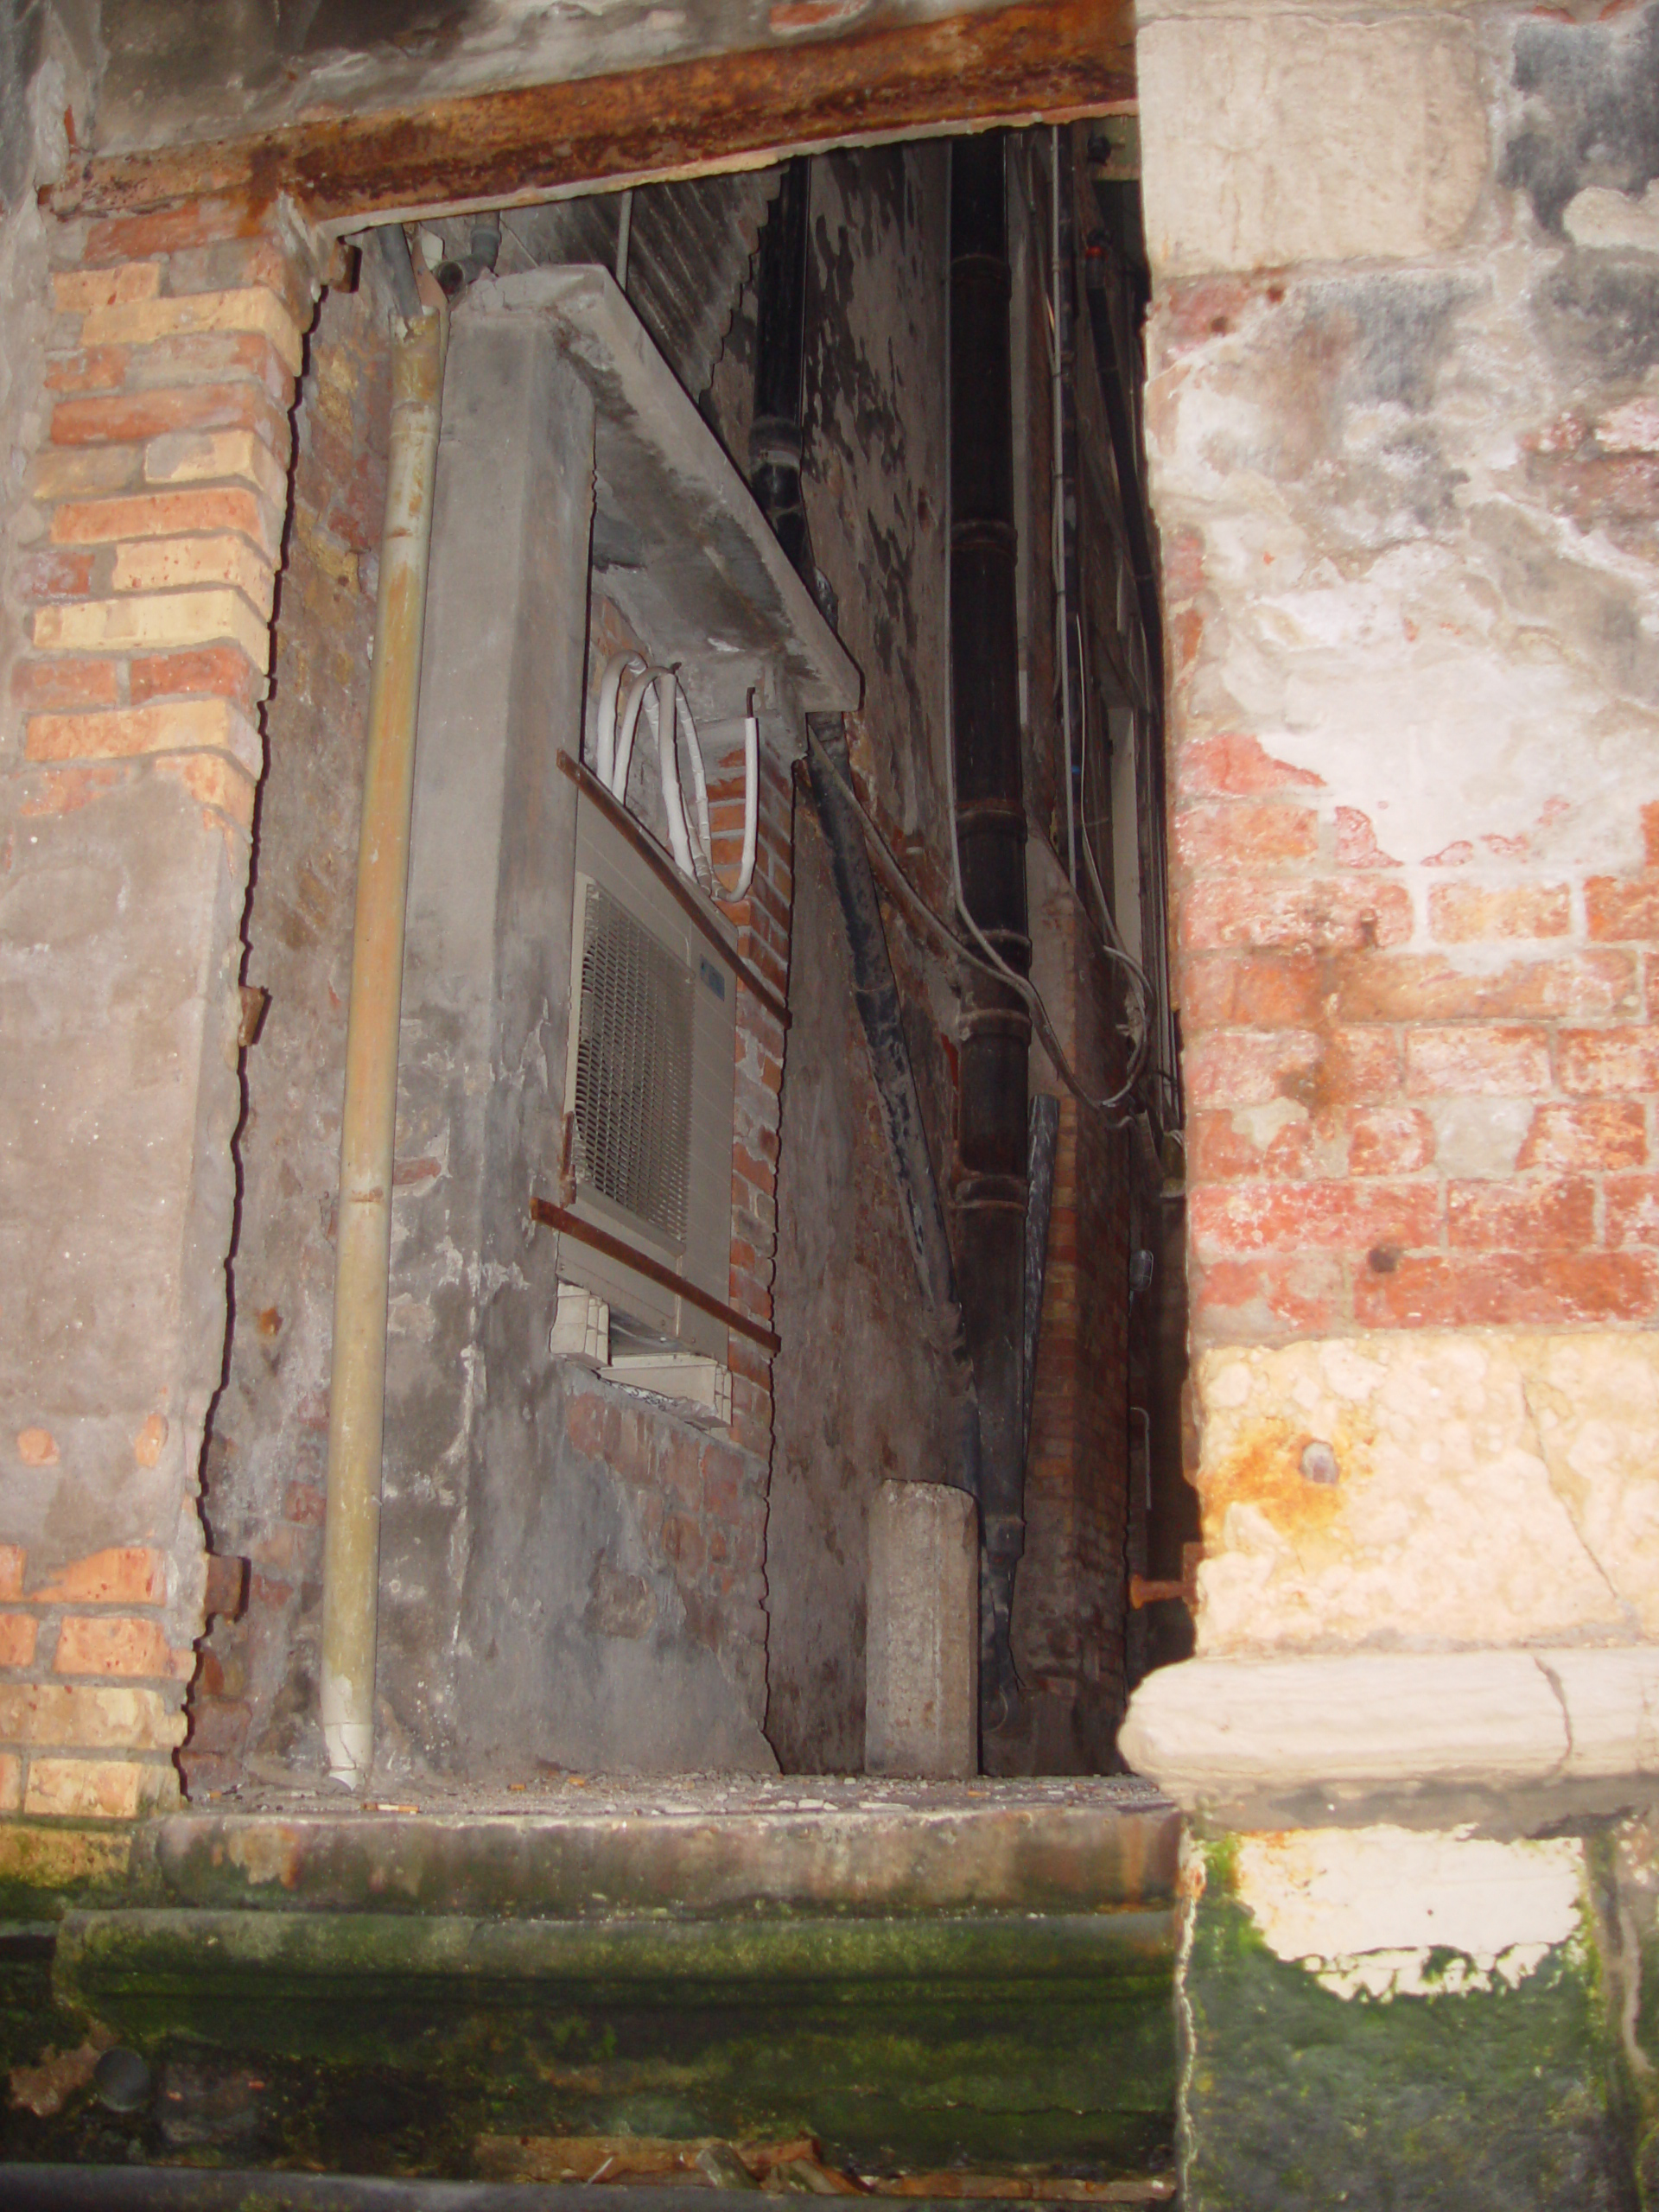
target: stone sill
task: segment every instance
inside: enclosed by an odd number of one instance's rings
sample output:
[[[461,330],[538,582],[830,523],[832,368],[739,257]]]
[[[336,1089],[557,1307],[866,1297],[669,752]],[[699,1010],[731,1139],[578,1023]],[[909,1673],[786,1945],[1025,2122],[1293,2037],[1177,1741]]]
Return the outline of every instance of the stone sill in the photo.
[[[1119,1740],[1123,1758],[1185,1809],[1249,1825],[1344,1821],[1389,1813],[1443,1826],[1467,1817],[1484,1826],[1536,1825],[1541,1806],[1556,1820],[1610,1810],[1630,1797],[1649,1797],[1659,1770],[1659,1645],[1194,1658],[1152,1675],[1136,1691]]]

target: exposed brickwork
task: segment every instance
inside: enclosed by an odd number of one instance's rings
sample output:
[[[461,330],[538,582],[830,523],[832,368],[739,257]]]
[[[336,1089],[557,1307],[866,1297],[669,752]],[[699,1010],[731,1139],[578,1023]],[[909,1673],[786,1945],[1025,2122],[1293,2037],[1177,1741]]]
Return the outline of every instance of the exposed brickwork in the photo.
[[[0,1617],[0,1811],[125,1818],[177,1794],[170,1753],[185,1733],[181,1686],[197,1663],[193,1649],[174,1648],[167,1628],[167,1565],[159,1553],[143,1547],[118,1548],[75,1560],[44,1576],[33,1575],[22,1547],[0,1546],[0,1592],[8,1602]]]
[[[1646,1199],[1653,1153],[1659,1050],[1649,1009],[1659,871],[1566,880],[1558,868],[1535,880],[1524,855],[1471,855],[1447,880],[1341,866],[1344,826],[1309,808],[1307,773],[1274,763],[1270,738],[1199,738],[1180,752],[1172,846],[1181,896],[1181,999],[1188,1052],[1192,1258],[1200,1335],[1268,1337],[1370,1326],[1626,1324],[1659,1316],[1659,1212]]]
[[[315,250],[298,238],[252,229],[231,210],[202,209],[175,227],[191,245],[168,249],[152,224],[64,225],[55,240],[54,317],[46,363],[47,389],[62,394],[50,409],[48,446],[31,463],[28,484],[42,518],[45,537],[17,574],[35,654],[14,670],[13,700],[26,711],[26,758],[38,763],[176,763],[195,796],[240,831],[249,830],[264,748],[252,716],[268,677],[272,587],[283,520],[290,408],[319,269]],[[46,804],[65,787],[58,777],[41,784]]]
[[[24,615],[24,648],[10,671],[10,706],[22,724],[21,815],[45,823],[95,808],[99,837],[121,840],[126,818],[154,820],[156,785],[182,785],[237,887],[205,922],[194,989],[217,993],[232,945],[265,744],[260,718],[270,666],[270,613],[283,524],[294,385],[322,264],[320,249],[276,212],[256,221],[231,208],[203,207],[144,222],[66,223],[54,227],[40,445],[27,462],[28,550],[12,567],[9,591]],[[185,1733],[184,1686],[199,1664],[201,1532],[184,1484],[200,1416],[175,1381],[159,1411],[132,1418],[126,1465],[176,1486],[146,1518],[181,1534],[50,1558],[16,1544],[0,1548],[0,1810],[80,1818],[128,1818],[177,1794],[172,1754]],[[26,1423],[15,1438],[22,1465],[84,1482],[80,1421]],[[149,1084],[136,1030],[129,1084]],[[188,1217],[191,1192],[171,1197],[175,1217]],[[79,1508],[80,1526],[99,1525],[90,1501]],[[198,1080],[182,1058],[168,1082]],[[200,1123],[210,1143],[217,1103]]]
[[[669,1562],[691,1639],[718,1656],[758,1722],[765,1709],[766,1633],[764,1558],[768,1469],[765,1457],[622,1396],[572,1369],[567,1402],[567,1432],[575,1448],[607,1465],[633,1495],[641,1534],[652,1557]]]
[[[322,300],[296,416],[296,453],[271,700],[265,710],[272,765],[259,802],[260,868],[250,918],[248,979],[271,995],[257,1044],[245,1058],[250,1115],[242,1137],[243,1206],[230,1371],[207,1459],[204,1509],[218,1548],[251,1560],[247,1604],[241,1618],[214,1623],[190,1697],[191,1736],[181,1759],[193,1796],[225,1788],[246,1774],[248,1758],[301,1767],[317,1759],[316,1681],[334,1264],[333,1240],[358,832],[390,404],[386,302],[371,267],[353,293],[332,289]],[[175,475],[265,450],[251,432],[226,431],[163,447]],[[228,647],[205,647],[196,677],[203,690],[235,692],[238,657]],[[134,661],[132,688],[167,679],[162,661]]]

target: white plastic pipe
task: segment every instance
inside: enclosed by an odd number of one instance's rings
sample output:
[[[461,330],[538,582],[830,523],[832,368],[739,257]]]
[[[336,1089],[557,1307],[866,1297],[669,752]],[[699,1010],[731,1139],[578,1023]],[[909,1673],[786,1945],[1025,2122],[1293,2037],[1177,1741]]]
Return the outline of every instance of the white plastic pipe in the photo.
[[[393,348],[393,394],[358,869],[341,1140],[324,1552],[321,1714],[330,1775],[350,1787],[366,1782],[372,1763],[380,1497],[397,1059],[417,706],[448,312],[429,276],[421,288],[426,309],[399,327]]]
[[[617,701],[622,676],[643,665],[637,654],[626,650],[611,657],[602,672],[596,712],[594,735],[594,767],[607,789],[613,786],[617,733]]]
[[[738,880],[732,889],[721,894],[734,904],[746,897],[753,879],[756,854],[758,820],[758,721],[753,710],[753,691],[750,691],[745,719],[745,815],[742,851]]]

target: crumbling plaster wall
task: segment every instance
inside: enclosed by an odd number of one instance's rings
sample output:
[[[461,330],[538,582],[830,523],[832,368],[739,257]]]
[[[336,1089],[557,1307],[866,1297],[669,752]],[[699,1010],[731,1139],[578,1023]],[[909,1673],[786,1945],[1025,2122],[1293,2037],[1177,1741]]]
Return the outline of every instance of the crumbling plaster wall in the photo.
[[[1648,1635],[1659,1408],[1651,1326],[1659,1311],[1655,933],[1659,918],[1659,661],[1655,593],[1659,484],[1658,10],[1558,22],[1509,10],[1214,10],[1152,5],[1140,36],[1148,236],[1157,279],[1147,413],[1171,634],[1174,870],[1191,1122],[1191,1255],[1205,1536],[1200,1646]]]
[[[474,1480],[456,1476],[448,1382],[477,1353],[485,1298],[457,1267],[446,1205],[457,1179],[446,1095],[431,1082],[420,917],[442,893],[417,807],[395,1187],[378,1714],[382,1761],[401,1781],[435,1771],[526,1777],[553,1766],[763,1767],[764,1618],[760,1607],[768,1408],[763,1365],[736,1376],[737,1418],[723,1431],[569,1368],[549,1372],[544,1342],[516,1371],[535,1379],[530,1496],[486,1464]],[[277,621],[271,741],[248,928],[250,981],[271,994],[260,1036],[246,1058],[249,1109],[238,1141],[244,1185],[227,1387],[217,1408],[205,1510],[217,1547],[251,1560],[246,1616],[214,1626],[194,1693],[186,1772],[198,1792],[313,1774],[321,1762],[317,1675],[340,1120],[360,798],[387,428],[390,302],[367,258],[357,290],[328,294],[309,346]],[[738,916],[749,959],[784,973],[760,899],[788,913],[788,785],[769,761],[756,904]],[[466,577],[429,601],[429,666],[466,652],[508,662],[501,619],[474,633],[452,604]],[[437,519],[471,498],[464,410],[452,386]],[[749,1021],[740,1023],[740,1109],[749,1139],[775,1109]],[[500,1079],[478,1086],[487,1049],[473,1039],[437,1061],[465,1098],[499,1097]],[[509,1277],[553,1263],[546,1236],[513,1255]],[[753,1304],[764,1255],[733,1277],[733,1298]],[[480,1389],[465,1415],[520,1421]],[[510,1238],[525,1235],[514,1178]],[[428,828],[438,848],[454,827],[453,812]],[[450,946],[436,963],[451,988],[457,956]],[[435,717],[428,750],[456,736]],[[594,684],[605,652],[586,656]]]
[[[0,1654],[0,1805],[39,1814],[126,1815],[177,1792],[171,1759],[204,1611],[204,1535],[195,1498],[204,1434],[222,1375],[226,1272],[236,1193],[232,1140],[239,1116],[237,983],[267,647],[264,626],[281,517],[291,378],[315,299],[316,245],[287,211],[189,210],[162,220],[55,221],[34,200],[87,123],[90,54],[79,11],[36,11],[22,17],[32,148],[7,140],[6,182],[20,197],[5,216],[5,701],[0,928],[6,991],[5,1259],[3,1581],[10,1611]]]

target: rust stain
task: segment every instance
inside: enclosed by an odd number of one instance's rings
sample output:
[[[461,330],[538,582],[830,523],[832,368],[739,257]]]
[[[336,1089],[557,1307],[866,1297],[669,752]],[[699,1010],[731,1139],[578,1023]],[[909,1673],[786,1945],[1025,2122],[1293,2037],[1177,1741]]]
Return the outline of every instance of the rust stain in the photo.
[[[1135,99],[1133,10],[1128,0],[1020,0],[1020,4],[914,23],[875,19],[757,49],[694,57],[636,71],[440,99],[415,112],[322,113],[254,137],[90,158],[73,167],[49,197],[57,213],[137,213],[195,198],[223,197],[262,208],[288,193],[319,223],[422,206],[527,203],[563,185],[702,172],[738,158],[949,127],[1062,120],[1131,108]]]
[[[1351,1414],[1323,1436],[1285,1421],[1266,1420],[1242,1427],[1238,1440],[1223,1459],[1200,1467],[1198,1478],[1204,1537],[1209,1556],[1224,1551],[1223,1531],[1227,1510],[1234,1504],[1251,1504],[1294,1548],[1308,1567],[1347,1554],[1352,1548],[1347,1528],[1346,1498],[1356,1483],[1365,1479],[1373,1434],[1369,1424]],[[1301,1471],[1302,1453],[1313,1443],[1326,1443],[1335,1454],[1341,1474],[1335,1486],[1309,1480]]]

